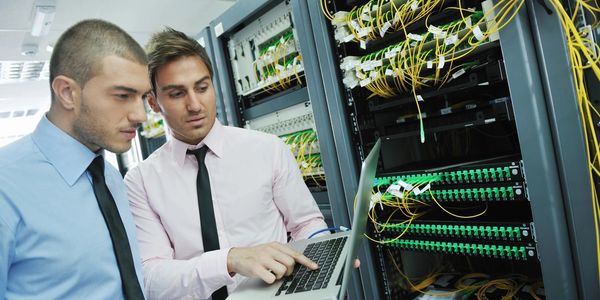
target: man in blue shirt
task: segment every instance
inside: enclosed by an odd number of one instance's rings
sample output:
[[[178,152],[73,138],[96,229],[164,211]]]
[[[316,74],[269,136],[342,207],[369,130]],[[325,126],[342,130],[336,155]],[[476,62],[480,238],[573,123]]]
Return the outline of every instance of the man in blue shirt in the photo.
[[[74,25],[61,36],[55,46],[50,63],[50,79],[52,98],[50,110],[42,119],[33,133],[0,149],[0,299],[143,299],[141,266],[125,189],[119,172],[102,160],[103,149],[118,153],[129,150],[137,127],[146,117],[143,102],[151,87],[148,77],[147,59],[142,48],[125,32],[113,24],[99,20],[87,20]]]

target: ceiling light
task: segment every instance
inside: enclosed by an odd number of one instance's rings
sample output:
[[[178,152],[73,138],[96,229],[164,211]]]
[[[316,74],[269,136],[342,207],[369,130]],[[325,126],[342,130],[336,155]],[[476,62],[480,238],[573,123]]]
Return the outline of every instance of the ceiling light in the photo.
[[[31,32],[31,35],[36,37],[43,36],[47,35],[54,19],[55,13],[55,5],[47,5],[41,6],[34,6],[34,13],[33,24]]]
[[[22,55],[31,57],[36,55],[38,51],[38,45],[36,44],[23,44],[21,49],[21,53]]]

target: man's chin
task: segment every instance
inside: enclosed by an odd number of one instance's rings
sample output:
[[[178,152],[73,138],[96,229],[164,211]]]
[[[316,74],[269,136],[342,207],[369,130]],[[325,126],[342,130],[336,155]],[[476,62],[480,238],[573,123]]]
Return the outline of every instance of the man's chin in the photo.
[[[110,152],[112,152],[116,154],[122,154],[130,150],[131,148],[131,142],[130,142],[119,145],[110,145],[104,148],[106,150]]]

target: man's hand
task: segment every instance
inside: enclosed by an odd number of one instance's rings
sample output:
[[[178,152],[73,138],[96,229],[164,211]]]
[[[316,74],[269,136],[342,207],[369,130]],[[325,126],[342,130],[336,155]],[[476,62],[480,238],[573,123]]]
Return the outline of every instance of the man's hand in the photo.
[[[294,268],[295,263],[299,263],[313,270],[318,268],[318,265],[302,254],[278,242],[271,242],[273,243],[264,244],[253,247],[249,247],[231,248],[228,254],[227,263],[228,271],[240,274],[249,277],[256,277],[271,285],[276,280],[291,274]]]

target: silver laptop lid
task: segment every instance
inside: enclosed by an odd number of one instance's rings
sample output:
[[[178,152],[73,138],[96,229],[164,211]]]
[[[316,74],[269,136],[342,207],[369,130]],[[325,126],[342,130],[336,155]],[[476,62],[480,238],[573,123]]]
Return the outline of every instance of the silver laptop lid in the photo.
[[[352,224],[352,231],[348,243],[349,247],[344,267],[344,273],[338,299],[342,300],[345,295],[349,280],[350,282],[351,273],[354,268],[354,261],[357,256],[363,237],[366,232],[369,205],[371,200],[372,188],[376,172],[379,157],[381,140],[379,138],[362,164],[359,182],[355,202],[354,214]]]

